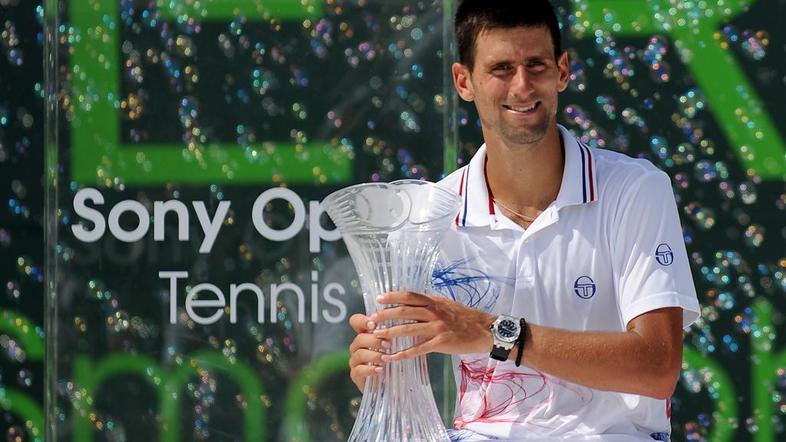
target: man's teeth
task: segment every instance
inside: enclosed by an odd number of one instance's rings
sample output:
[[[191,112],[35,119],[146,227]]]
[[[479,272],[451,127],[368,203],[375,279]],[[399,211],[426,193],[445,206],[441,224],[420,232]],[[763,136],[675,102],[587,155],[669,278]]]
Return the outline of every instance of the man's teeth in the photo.
[[[515,111],[518,112],[528,112],[532,110],[536,107],[536,104],[533,104],[527,107],[521,107],[509,106],[510,109]]]

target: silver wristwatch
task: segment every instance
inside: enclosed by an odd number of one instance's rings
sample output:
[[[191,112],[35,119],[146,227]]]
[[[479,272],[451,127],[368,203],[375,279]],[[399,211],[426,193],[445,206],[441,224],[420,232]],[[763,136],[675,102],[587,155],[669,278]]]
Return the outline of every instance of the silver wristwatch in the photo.
[[[500,315],[489,327],[492,333],[493,341],[493,347],[489,357],[501,361],[506,361],[512,349],[519,337],[521,332],[520,319],[505,315]]]

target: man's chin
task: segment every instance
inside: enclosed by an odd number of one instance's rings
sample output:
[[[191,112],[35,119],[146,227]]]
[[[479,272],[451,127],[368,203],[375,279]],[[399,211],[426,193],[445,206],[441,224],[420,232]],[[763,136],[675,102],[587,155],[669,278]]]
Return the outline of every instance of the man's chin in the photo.
[[[511,144],[516,144],[523,145],[534,144],[540,142],[544,138],[546,134],[546,130],[527,131],[526,132],[520,131],[517,132],[504,134],[504,138]]]
[[[532,124],[525,126],[511,127],[509,124],[508,127],[502,127],[501,134],[507,142],[514,144],[532,144],[537,143],[543,139],[548,132],[549,126],[549,121],[539,121]]]

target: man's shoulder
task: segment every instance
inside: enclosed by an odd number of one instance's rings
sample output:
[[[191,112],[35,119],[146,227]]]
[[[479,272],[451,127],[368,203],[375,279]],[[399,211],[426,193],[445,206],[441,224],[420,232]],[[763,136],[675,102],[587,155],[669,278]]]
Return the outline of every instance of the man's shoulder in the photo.
[[[600,172],[638,175],[653,172],[662,172],[652,162],[645,158],[640,158],[632,157],[624,153],[600,148],[595,148],[591,151],[595,154],[598,168]]]
[[[668,179],[667,174],[658,168],[646,158],[634,158],[624,153],[598,148],[591,150],[595,155],[595,161],[600,187],[609,190],[612,188],[633,190],[638,187],[643,183],[650,180],[659,180]]]

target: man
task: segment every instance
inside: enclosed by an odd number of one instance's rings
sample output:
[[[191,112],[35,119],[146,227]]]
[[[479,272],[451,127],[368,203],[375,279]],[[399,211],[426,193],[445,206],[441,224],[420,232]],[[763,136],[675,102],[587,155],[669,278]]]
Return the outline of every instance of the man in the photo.
[[[670,440],[669,400],[680,374],[683,329],[696,319],[699,311],[669,178],[647,161],[584,146],[556,121],[558,94],[566,89],[569,80],[568,55],[562,50],[557,19],[548,1],[464,0],[457,10],[455,27],[461,60],[451,68],[455,87],[462,99],[476,103],[485,143],[469,163],[440,182],[462,195],[464,202],[453,227],[443,239],[441,266],[435,274],[435,288],[448,297],[405,292],[384,294],[379,302],[398,305],[368,317],[356,314],[349,321],[358,334],[351,346],[351,377],[361,391],[366,378],[381,373],[383,364],[431,352],[452,354],[458,393],[452,438],[456,440],[572,440],[605,441]],[[400,336],[421,336],[424,343],[395,354],[386,354],[392,338]],[[411,324],[382,328],[375,325],[398,319],[414,320]]]

